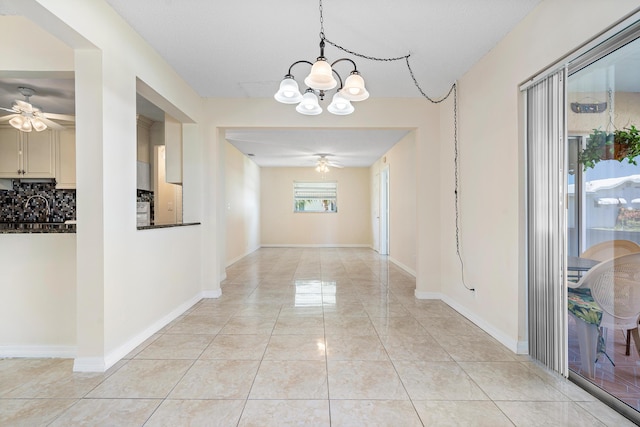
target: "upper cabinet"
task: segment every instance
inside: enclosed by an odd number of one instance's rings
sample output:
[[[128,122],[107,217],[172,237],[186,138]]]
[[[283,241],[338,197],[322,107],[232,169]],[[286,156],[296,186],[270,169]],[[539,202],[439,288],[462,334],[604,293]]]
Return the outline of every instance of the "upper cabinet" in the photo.
[[[25,133],[8,126],[0,128],[0,178],[56,178],[56,188],[72,189],[76,188],[75,128],[70,128],[60,131],[54,131],[47,129],[41,132],[35,132]]]
[[[58,132],[57,145],[56,172],[56,188],[61,189],[76,189],[76,154],[75,133],[75,129],[69,128]]]
[[[24,133],[9,127],[0,129],[0,178],[55,178],[56,148],[56,141],[54,132],[49,129],[39,132]]]
[[[176,184],[182,184],[182,124],[169,115],[165,113],[165,152],[166,182]]]

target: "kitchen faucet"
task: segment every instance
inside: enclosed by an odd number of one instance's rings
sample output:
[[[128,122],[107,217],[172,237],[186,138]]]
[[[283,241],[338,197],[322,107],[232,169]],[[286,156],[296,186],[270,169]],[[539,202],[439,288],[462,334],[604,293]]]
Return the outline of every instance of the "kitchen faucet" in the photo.
[[[47,221],[49,220],[51,212],[50,209],[48,199],[41,195],[33,195],[28,197],[25,203],[24,207],[26,210],[28,206],[30,201],[35,198],[40,198],[44,200],[46,209]]]

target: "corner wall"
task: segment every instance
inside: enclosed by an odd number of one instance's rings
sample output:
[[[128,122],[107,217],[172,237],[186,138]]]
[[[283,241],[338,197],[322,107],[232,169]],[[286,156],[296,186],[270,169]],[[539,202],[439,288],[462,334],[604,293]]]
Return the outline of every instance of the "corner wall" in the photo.
[[[225,266],[228,266],[254,251],[260,247],[260,168],[251,160],[229,143],[224,142],[224,180],[225,190],[224,194],[225,230]]]
[[[136,82],[138,78],[154,90],[184,116],[198,122],[202,100],[105,2],[63,2],[52,0],[9,0],[13,9],[65,42],[75,50],[78,221],[77,244],[77,352],[74,370],[104,371],[149,336],[200,298],[207,289],[204,284],[202,230],[208,222],[202,204],[201,132],[190,128],[183,148],[185,168],[184,183],[184,216],[188,221],[202,220],[202,226],[137,231],[135,221],[136,154]],[[34,52],[20,51],[28,59]]]
[[[374,182],[380,179],[379,172],[387,166],[389,170],[389,253],[390,260],[411,274],[416,275],[417,243],[416,239],[417,219],[417,208],[416,191],[417,187],[416,174],[416,136],[414,132],[410,132],[370,167],[370,176],[372,191],[380,187]],[[374,239],[374,249],[378,250],[377,237],[379,230],[379,222],[377,218],[379,214],[379,195],[372,194],[371,220]]]
[[[466,284],[477,291],[469,292],[462,284],[460,263],[456,255],[455,236],[454,182],[453,161],[454,154],[453,137],[452,99],[441,104],[442,151],[440,156],[442,189],[441,211],[442,295],[445,300],[511,349],[524,354],[527,350],[526,312],[526,266],[525,211],[524,116],[519,85],[546,67],[552,64],[637,8],[638,4],[635,0],[604,2],[597,0],[581,1],[579,8],[572,0],[545,0],[458,81],[458,112],[461,252],[464,260]]]

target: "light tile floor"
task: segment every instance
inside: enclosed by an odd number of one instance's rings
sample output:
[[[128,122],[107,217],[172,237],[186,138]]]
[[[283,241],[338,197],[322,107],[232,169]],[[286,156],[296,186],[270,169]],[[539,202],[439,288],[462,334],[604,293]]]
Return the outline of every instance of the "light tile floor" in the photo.
[[[103,374],[72,373],[72,360],[0,359],[0,426],[288,426],[424,426],[455,425],[486,426],[624,426],[633,424],[573,384],[552,373],[523,355],[518,357],[441,301],[415,300],[415,279],[369,249],[273,249],[260,249],[228,268],[222,298],[202,300]]]

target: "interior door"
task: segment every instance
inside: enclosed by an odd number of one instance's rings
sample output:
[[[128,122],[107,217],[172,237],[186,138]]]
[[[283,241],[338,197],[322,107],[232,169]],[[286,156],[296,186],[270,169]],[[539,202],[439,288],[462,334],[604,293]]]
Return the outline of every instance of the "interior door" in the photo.
[[[376,173],[373,180],[372,201],[372,221],[373,243],[373,248],[379,252],[380,219],[380,174]]]
[[[379,253],[382,255],[389,255],[389,167],[387,166],[380,172],[380,185],[379,222],[380,227],[379,240]]]

